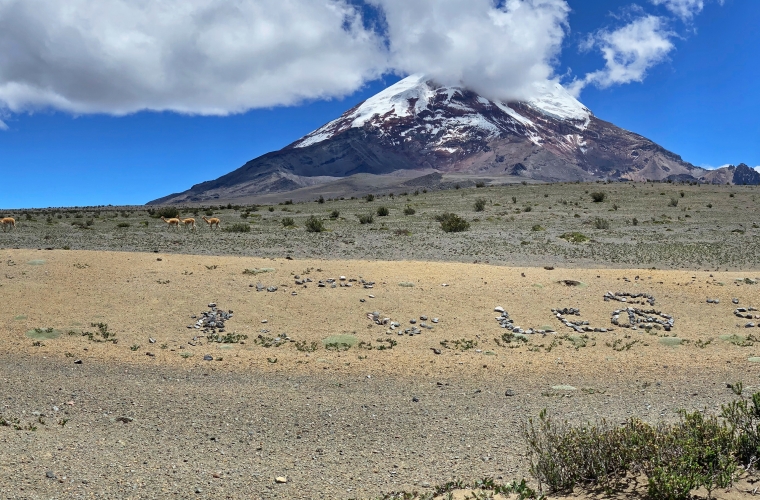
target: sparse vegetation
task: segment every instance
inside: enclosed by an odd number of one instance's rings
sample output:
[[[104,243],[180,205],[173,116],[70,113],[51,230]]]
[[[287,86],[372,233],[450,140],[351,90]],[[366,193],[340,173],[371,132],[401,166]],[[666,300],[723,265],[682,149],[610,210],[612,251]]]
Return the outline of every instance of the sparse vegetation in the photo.
[[[479,198],[475,200],[474,206],[474,210],[477,212],[481,212],[485,210],[486,202],[487,201],[483,198]]]
[[[295,227],[295,222],[293,218],[291,217],[286,217],[281,220],[283,227],[288,228]]]
[[[306,230],[309,232],[316,233],[326,231],[322,220],[315,216],[310,216],[305,223]]]
[[[602,192],[592,192],[591,195],[592,201],[595,203],[600,203],[605,201],[606,197],[606,193]]]
[[[460,232],[467,231],[470,227],[470,223],[457,215],[452,213],[445,213],[437,216],[435,219],[440,222],[441,228],[444,232]]]
[[[246,223],[235,223],[231,225],[224,228],[223,230],[227,232],[236,233],[247,233],[251,231],[251,226]]]

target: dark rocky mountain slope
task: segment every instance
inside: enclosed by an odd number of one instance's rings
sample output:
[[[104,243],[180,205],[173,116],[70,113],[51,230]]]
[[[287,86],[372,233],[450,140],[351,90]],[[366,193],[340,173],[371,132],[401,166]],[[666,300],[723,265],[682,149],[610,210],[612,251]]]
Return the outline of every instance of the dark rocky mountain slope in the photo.
[[[400,171],[420,171],[420,176],[435,171],[443,175],[472,176],[498,182],[518,178],[538,181],[665,180],[719,182],[726,176],[728,182],[760,183],[760,174],[737,166],[732,172],[716,173],[697,167],[642,136],[622,129],[598,118],[557,83],[549,82],[537,89],[537,97],[524,102],[509,103],[488,99],[463,88],[439,86],[417,74],[401,81],[346,112],[340,117],[281,150],[266,154],[217,179],[198,184],[184,192],[167,196],[150,203],[200,203],[212,200],[241,198],[268,193],[284,192],[333,182],[355,174],[387,175]]]

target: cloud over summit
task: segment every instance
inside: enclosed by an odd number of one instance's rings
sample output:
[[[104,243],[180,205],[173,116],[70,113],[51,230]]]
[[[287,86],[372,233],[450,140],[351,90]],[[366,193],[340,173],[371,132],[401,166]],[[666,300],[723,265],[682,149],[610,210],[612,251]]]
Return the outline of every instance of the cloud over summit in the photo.
[[[234,0],[0,0],[0,116],[49,107],[74,113],[127,114],[142,110],[169,111],[194,114],[225,115],[262,107],[297,104],[306,100],[340,97],[351,94],[367,82],[387,73],[400,74],[423,73],[443,84],[465,86],[490,97],[508,100],[530,97],[534,84],[556,78],[557,58],[567,33],[569,8],[566,0]],[[623,28],[599,31],[589,39],[589,47],[602,53],[606,67],[573,83],[576,93],[589,84],[605,86],[642,80],[649,68],[663,60],[673,46],[663,17],[641,16]],[[702,9],[704,0],[650,0],[681,16],[694,15]]]

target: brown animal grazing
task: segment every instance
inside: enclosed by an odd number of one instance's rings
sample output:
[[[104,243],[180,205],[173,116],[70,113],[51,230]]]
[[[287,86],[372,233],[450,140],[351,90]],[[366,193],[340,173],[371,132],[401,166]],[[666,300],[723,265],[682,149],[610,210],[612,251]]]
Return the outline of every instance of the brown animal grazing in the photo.
[[[219,228],[220,220],[219,218],[215,218],[215,217],[208,219],[204,216],[202,218],[212,229],[215,224],[217,228]]]
[[[194,230],[196,230],[196,222],[194,218],[188,218],[186,219],[181,219],[181,221],[185,226],[187,228]]]
[[[177,227],[178,230],[180,221],[178,218],[173,218],[167,219],[163,216],[162,215],[161,220],[165,222],[170,225],[168,226],[173,226]]]
[[[15,219],[11,217],[5,217],[0,220],[0,224],[2,224],[3,230],[5,232],[8,225],[11,229],[15,229]]]

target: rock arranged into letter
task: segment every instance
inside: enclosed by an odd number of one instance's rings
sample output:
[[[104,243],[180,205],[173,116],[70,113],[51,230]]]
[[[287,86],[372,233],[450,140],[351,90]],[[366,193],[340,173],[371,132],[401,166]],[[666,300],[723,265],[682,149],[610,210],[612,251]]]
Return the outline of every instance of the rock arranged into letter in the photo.
[[[233,317],[233,310],[225,311],[217,309],[217,305],[215,303],[211,303],[207,306],[211,309],[209,311],[201,312],[199,316],[192,316],[191,318],[196,320],[195,324],[188,326],[188,329],[194,329],[203,330],[204,333],[224,332],[225,322]]]
[[[375,323],[375,324],[388,327],[386,334],[396,333],[400,336],[405,335],[413,336],[422,334],[422,329],[432,330],[435,327],[426,323],[428,317],[424,315],[420,316],[421,323],[417,326],[417,320],[415,319],[410,320],[411,328],[402,329],[400,323],[392,320],[387,317],[383,317],[379,311],[375,311],[366,313],[367,318]],[[432,323],[439,323],[439,318],[432,318]]]
[[[673,316],[654,310],[646,310],[630,307],[626,309],[613,311],[611,321],[613,325],[620,326],[624,328],[631,328],[635,329],[640,326],[646,328],[647,326],[658,325],[669,331],[674,327],[674,320]],[[620,317],[624,312],[628,317],[628,323],[620,323]]]
[[[734,315],[739,318],[746,319],[760,319],[760,315],[754,315],[750,313],[758,311],[753,307],[742,307],[734,310]]]
[[[634,294],[626,292],[608,292],[604,296],[604,300],[607,301],[613,300],[618,302],[644,304],[645,300],[650,306],[654,306],[655,302],[655,298],[651,294],[639,293]],[[641,301],[630,300],[628,299],[645,299]]]
[[[534,334],[539,334],[554,333],[554,330],[548,329],[535,329],[531,328],[524,330],[519,326],[515,325],[514,322],[510,317],[508,312],[501,306],[497,306],[493,311],[501,313],[501,316],[495,318],[502,328],[504,328],[514,333],[527,335]]]
[[[589,326],[589,322],[584,320],[572,321],[566,318],[569,316],[580,316],[580,310],[573,308],[565,308],[561,309],[552,309],[552,312],[558,320],[562,322],[566,326],[572,329],[578,333],[590,332],[605,333],[609,331],[613,331],[613,329],[603,328],[593,328]]]

